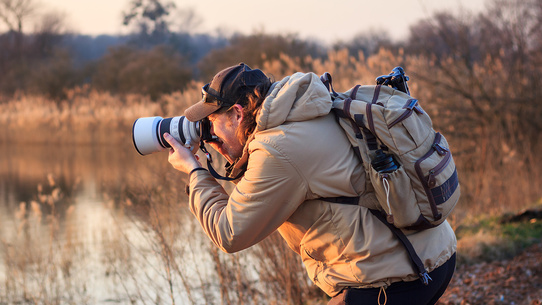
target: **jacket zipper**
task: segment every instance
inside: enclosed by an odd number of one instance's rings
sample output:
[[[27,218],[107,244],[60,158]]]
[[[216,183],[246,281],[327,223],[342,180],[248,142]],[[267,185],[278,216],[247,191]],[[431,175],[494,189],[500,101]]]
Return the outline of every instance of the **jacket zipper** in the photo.
[[[392,127],[409,117],[415,111],[419,114],[423,114],[423,110],[418,106],[418,100],[416,99],[409,99],[403,108],[404,109],[406,109],[398,118],[388,125],[388,129],[392,128]]]

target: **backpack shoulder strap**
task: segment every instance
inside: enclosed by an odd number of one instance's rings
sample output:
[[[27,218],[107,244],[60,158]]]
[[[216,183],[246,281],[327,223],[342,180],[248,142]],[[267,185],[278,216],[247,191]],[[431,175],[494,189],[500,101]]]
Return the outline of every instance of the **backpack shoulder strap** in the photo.
[[[418,273],[420,279],[424,285],[428,285],[432,280],[424,266],[420,258],[416,252],[412,244],[401,230],[388,222],[380,211],[374,209],[368,208],[369,211],[381,222],[389,228],[392,232],[399,240],[407,252],[414,270]],[[358,205],[359,197],[334,197],[332,198],[320,198],[320,200],[333,203],[354,205]]]
[[[394,234],[400,241],[403,245],[407,252],[411,260],[411,262],[415,270],[417,270],[420,279],[424,285],[428,285],[432,280],[424,266],[420,258],[417,254],[411,243],[403,232],[392,224],[389,223],[379,211],[373,209],[369,209],[370,212],[391,230]]]

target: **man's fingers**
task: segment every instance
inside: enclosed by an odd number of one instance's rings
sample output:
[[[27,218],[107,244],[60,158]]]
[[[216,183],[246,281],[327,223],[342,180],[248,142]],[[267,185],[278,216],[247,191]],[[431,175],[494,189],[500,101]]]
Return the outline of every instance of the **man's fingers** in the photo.
[[[164,138],[170,145],[173,149],[177,150],[183,146],[172,136],[168,133],[164,133]]]

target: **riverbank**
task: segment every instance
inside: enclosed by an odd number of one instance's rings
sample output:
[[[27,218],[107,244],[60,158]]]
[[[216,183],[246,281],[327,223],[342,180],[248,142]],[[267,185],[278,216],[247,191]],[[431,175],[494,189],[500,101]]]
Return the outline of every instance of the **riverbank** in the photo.
[[[459,265],[448,289],[438,303],[440,305],[497,305],[504,304],[527,305],[535,305],[542,304],[542,263],[542,241],[524,250],[525,251],[511,259],[501,260],[488,263],[484,262],[471,265]]]
[[[518,214],[507,214],[500,217],[486,218],[468,227],[457,228],[459,261],[457,269],[450,285],[438,304],[443,305],[497,305],[501,304],[528,305],[535,305],[542,304],[542,240],[542,205],[539,204]]]

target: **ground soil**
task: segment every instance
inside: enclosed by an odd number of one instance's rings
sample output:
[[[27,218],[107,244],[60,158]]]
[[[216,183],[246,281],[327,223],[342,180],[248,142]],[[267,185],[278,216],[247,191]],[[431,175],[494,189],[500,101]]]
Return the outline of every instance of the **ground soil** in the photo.
[[[487,263],[482,263],[471,265],[464,265],[458,266],[453,278],[447,290],[437,305],[495,305],[499,304],[516,305],[537,305],[542,304],[542,242],[528,248],[512,259]]]

